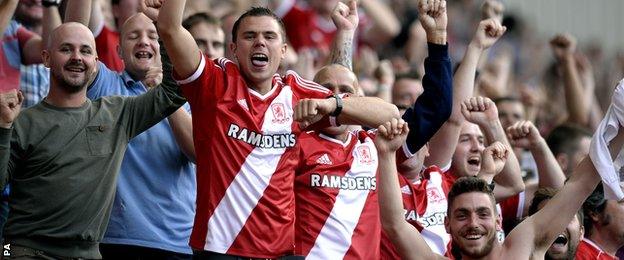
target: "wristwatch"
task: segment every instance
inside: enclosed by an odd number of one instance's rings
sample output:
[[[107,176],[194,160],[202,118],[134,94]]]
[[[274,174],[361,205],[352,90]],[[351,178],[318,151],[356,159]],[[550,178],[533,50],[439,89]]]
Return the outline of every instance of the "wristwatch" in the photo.
[[[42,0],[42,2],[41,0],[42,6],[46,7],[57,6],[57,7],[61,4],[61,0]]]
[[[337,94],[335,94],[331,97],[335,98],[336,102],[336,107],[334,111],[329,115],[333,117],[338,117],[342,111],[343,107],[343,101],[341,97]]]

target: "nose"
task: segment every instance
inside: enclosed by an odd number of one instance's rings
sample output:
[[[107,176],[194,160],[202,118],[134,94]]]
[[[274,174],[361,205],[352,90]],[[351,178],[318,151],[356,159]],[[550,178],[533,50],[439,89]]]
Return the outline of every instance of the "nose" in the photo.
[[[140,47],[148,46],[149,44],[149,37],[146,35],[141,35],[139,38],[139,39],[137,43]]]
[[[264,36],[265,35],[259,34],[257,38],[256,36],[254,43],[254,47],[258,47],[262,46],[262,47],[266,46],[266,40]]]
[[[480,144],[478,140],[476,139],[478,138],[471,138],[470,141],[470,150],[473,151],[479,151],[479,148]]]
[[[81,49],[77,49],[71,52],[71,54],[70,59],[73,60],[82,60],[82,56],[80,50]]]

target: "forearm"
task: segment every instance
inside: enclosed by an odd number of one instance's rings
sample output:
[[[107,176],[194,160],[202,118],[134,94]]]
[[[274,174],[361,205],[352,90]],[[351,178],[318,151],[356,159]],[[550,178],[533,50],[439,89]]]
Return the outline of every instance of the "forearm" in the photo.
[[[575,123],[582,125],[586,125],[589,114],[589,111],[587,101],[583,96],[584,94],[582,85],[574,57],[570,55],[563,59],[562,63],[563,69],[563,78],[565,93],[566,105],[569,115],[569,121]]]
[[[13,16],[15,10],[19,1],[17,0],[0,0],[0,33],[4,33],[8,27],[9,24]]]
[[[59,11],[57,6],[49,6],[51,7],[44,8],[43,12],[42,35],[42,41],[44,46],[47,45],[48,41],[53,30],[62,24],[62,22]]]
[[[396,155],[392,152],[379,152],[378,156],[379,158],[378,170],[379,174],[378,175],[380,179],[377,181],[378,185],[378,197],[382,223],[386,227],[396,226],[405,221],[403,217],[403,207],[396,166]]]
[[[194,73],[198,67],[201,60],[200,51],[192,36],[187,30],[182,27],[182,16],[186,0],[178,1],[165,1],[161,8],[157,23],[159,34],[168,52],[171,57],[171,61],[174,66],[176,71],[181,78],[186,78]]]
[[[352,64],[353,48],[353,39],[355,31],[353,30],[339,30],[336,35],[334,39],[333,46],[330,55],[331,60],[330,63],[333,64],[339,64],[349,69],[349,70],[353,70]]]
[[[448,56],[448,46],[444,45],[429,44],[429,56],[425,61],[425,74],[423,78],[423,85],[424,91],[421,96],[417,99],[413,107],[406,111],[402,118],[409,124],[410,130],[408,137],[408,147],[410,152],[415,153],[432,138],[435,133],[443,126],[450,116],[452,109],[452,74],[450,60]],[[449,137],[451,139],[458,137]]]
[[[380,37],[385,40],[386,39],[391,39],[400,33],[400,23],[396,16],[393,12],[387,5],[383,3],[378,0],[361,0],[360,3],[361,7],[365,10],[368,17],[370,17],[373,23],[373,27],[371,30],[373,33],[374,37]]]
[[[184,107],[182,107],[168,117],[169,124],[178,145],[184,154],[188,157],[190,161],[195,162],[196,160],[194,145],[193,140],[192,119],[190,114],[186,111]]]
[[[341,113],[338,117],[339,124],[358,125],[372,127],[376,127],[389,121],[393,118],[399,118],[400,116],[399,112],[396,106],[392,104],[375,97],[351,97],[343,99],[343,109]]]
[[[450,119],[448,120],[460,125],[464,121],[464,117],[461,112],[461,108],[460,104],[466,99],[472,96],[474,91],[474,84],[478,63],[483,50],[471,43],[468,47],[464,56],[453,78],[453,107]]]
[[[75,22],[80,23],[86,26],[89,26],[90,19],[91,17],[91,13],[94,8],[99,8],[99,5],[97,4],[97,0],[68,0],[66,7],[65,17],[64,22]]]
[[[521,171],[519,163],[512,149],[509,149],[509,153],[504,167],[501,172],[494,177],[494,181],[496,182],[498,189],[495,189],[495,193],[497,200],[502,199],[516,194],[524,190],[524,183],[521,176]],[[506,134],[499,120],[497,119],[490,122],[486,125],[482,125],[480,126],[486,139],[489,144],[498,141],[509,147],[512,147],[506,137]]]
[[[540,141],[538,142],[530,148],[531,153],[534,159],[537,166],[539,183],[538,184],[540,188],[549,187],[559,189],[564,185],[565,180],[565,176],[558,163],[556,159],[550,150],[547,144],[544,139],[540,137]]]

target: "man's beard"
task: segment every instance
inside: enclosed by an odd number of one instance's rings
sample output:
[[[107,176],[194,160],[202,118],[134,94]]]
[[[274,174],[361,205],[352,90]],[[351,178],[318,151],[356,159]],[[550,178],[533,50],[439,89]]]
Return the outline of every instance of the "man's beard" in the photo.
[[[78,79],[74,79],[64,75],[62,71],[60,72],[56,71],[52,73],[55,78],[59,84],[58,85],[67,92],[72,94],[75,93],[79,92],[85,88],[89,80],[88,70],[85,67],[85,74],[82,80]],[[69,63],[65,66],[70,65]]]
[[[492,235],[488,240],[484,246],[478,251],[474,253],[471,253],[464,250],[455,242],[453,240],[452,244],[451,253],[455,259],[462,259],[462,255],[464,255],[468,256],[472,258],[481,258],[489,254],[492,250],[494,246],[495,240],[497,237],[496,235]]]

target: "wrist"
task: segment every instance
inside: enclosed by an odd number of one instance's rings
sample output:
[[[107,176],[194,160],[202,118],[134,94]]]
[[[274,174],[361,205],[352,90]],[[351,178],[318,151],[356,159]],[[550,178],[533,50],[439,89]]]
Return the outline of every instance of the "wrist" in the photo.
[[[430,43],[432,43],[440,45],[446,45],[447,41],[447,34],[445,30],[441,31],[437,31],[431,32],[432,33],[427,32],[427,41]]]
[[[482,52],[486,49],[483,45],[473,41],[471,41],[468,46],[467,51],[473,51]]]

